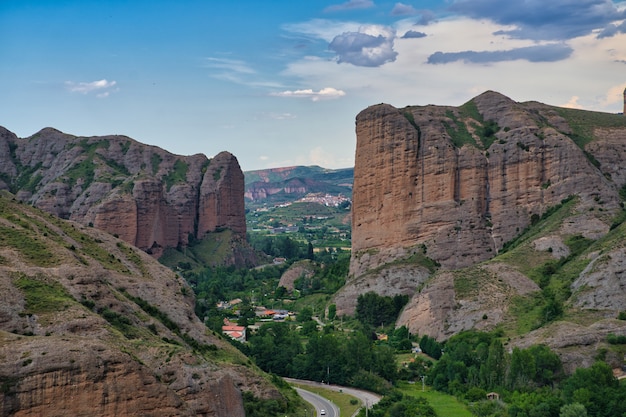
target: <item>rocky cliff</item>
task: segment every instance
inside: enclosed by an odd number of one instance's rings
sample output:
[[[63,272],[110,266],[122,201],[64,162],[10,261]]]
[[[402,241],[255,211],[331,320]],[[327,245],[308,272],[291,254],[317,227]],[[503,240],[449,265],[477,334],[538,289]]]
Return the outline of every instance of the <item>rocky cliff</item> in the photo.
[[[561,300],[566,308],[601,309],[603,319],[613,318],[626,302],[626,279],[622,250],[603,243],[622,235],[623,200],[626,181],[626,119],[622,116],[559,108],[535,102],[518,103],[496,92],[487,92],[459,107],[433,106],[413,106],[400,109],[384,104],[366,108],[356,118],[357,147],[354,175],[352,238],[352,256],[348,283],[336,297],[338,315],[354,312],[357,295],[371,288],[383,295],[406,294],[412,297],[397,323],[408,325],[412,333],[429,334],[441,339],[466,329],[492,329],[511,319],[509,308],[515,300],[536,296],[544,286],[555,285],[557,279],[544,271],[560,272],[570,265],[571,256],[587,269],[571,269],[568,278],[558,277],[558,288],[563,288]],[[516,258],[503,253],[519,238],[524,238]],[[424,255],[441,267],[437,273],[418,257]],[[576,242],[585,242],[587,252],[572,255]],[[545,218],[559,209],[559,216],[548,229]],[[603,251],[592,252],[591,245],[606,247]],[[535,236],[524,234],[531,229]]]
[[[0,189],[10,190],[21,200],[63,218],[104,230],[158,257],[164,248],[185,245],[192,239],[201,239],[206,233],[225,228],[231,229],[240,237],[245,237],[244,177],[236,158],[228,152],[221,152],[210,160],[203,155],[183,156],[174,155],[156,147],[145,145],[124,136],[78,137],[47,128],[28,138],[19,138],[4,128],[0,128]]]
[[[60,219],[18,202],[0,191],[0,291],[3,295],[0,309],[0,416],[213,416],[232,417],[245,415],[242,393],[249,392],[256,398],[289,401],[268,379],[253,368],[242,354],[221,338],[211,333],[195,315],[193,292],[184,280],[143,252],[104,232]]]
[[[388,105],[373,106],[359,113],[356,123],[357,139],[353,210],[353,251],[355,255],[372,250],[406,250],[417,245],[425,245],[428,256],[449,268],[463,267],[493,257],[501,248],[529,225],[533,216],[538,216],[570,195],[579,195],[585,203],[592,206],[601,200],[604,210],[614,210],[620,206],[617,191],[625,181],[620,175],[602,170],[620,171],[615,163],[597,166],[589,155],[615,152],[614,160],[626,156],[626,149],[614,147],[614,141],[595,141],[588,151],[572,140],[573,129],[556,109],[536,103],[519,104],[497,93],[487,92],[460,108],[432,106],[397,109]],[[352,271],[359,276],[361,263],[354,261]]]

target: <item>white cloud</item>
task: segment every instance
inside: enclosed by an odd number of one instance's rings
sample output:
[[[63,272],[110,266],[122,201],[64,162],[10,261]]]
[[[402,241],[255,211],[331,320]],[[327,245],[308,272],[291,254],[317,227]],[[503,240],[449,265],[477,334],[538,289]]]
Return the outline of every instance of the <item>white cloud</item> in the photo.
[[[89,82],[78,82],[66,81],[65,85],[68,90],[73,93],[88,94],[92,92],[98,92],[96,95],[97,97],[102,98],[108,97],[112,91],[119,91],[113,88],[117,85],[116,81],[109,81],[105,79]]]
[[[347,94],[343,91],[331,87],[327,87],[322,89],[317,92],[311,89],[306,89],[290,91],[290,90],[279,92],[269,94],[277,97],[298,98],[309,98],[313,101],[317,101],[329,99],[336,99],[344,96]]]

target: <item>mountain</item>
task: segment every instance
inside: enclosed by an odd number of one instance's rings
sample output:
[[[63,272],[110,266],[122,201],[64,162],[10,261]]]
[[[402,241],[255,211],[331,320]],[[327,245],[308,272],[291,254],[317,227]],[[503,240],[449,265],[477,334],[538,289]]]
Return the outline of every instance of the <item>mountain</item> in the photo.
[[[20,138],[0,126],[0,189],[10,190],[19,199],[60,217],[104,230],[159,258],[164,249],[187,245],[190,240],[202,239],[209,233],[228,228],[242,241],[245,237],[244,177],[236,158],[228,152],[222,152],[210,159],[203,155],[178,156],[156,147],[143,144],[124,136],[78,137],[47,127],[29,138]]]
[[[311,193],[320,193],[334,195],[341,195],[350,197],[352,193],[353,173],[353,168],[337,169],[325,169],[318,166],[293,166],[289,167],[250,171],[245,171],[245,201],[249,207],[266,204],[272,204],[295,201]]]
[[[0,314],[0,415],[93,416],[127,415],[164,416],[244,416],[244,393],[257,399],[287,402],[294,401],[295,396],[282,393],[235,348],[211,331],[195,316],[193,291],[182,278],[142,251],[103,231],[59,218],[20,202],[7,192],[0,192],[0,290],[3,295]]]
[[[505,329],[511,337],[535,329],[537,339],[558,347],[568,346],[563,336],[577,334],[580,340],[574,344],[597,346],[611,332],[626,333],[626,322],[615,319],[626,303],[625,241],[623,200],[626,194],[626,118],[620,115],[559,108],[535,102],[519,103],[490,90],[461,106],[412,106],[400,109],[383,103],[363,110],[356,118],[357,143],[354,176],[352,224],[352,256],[348,283],[336,296],[337,314],[352,314],[358,295],[372,290],[384,295],[406,294],[412,297],[397,323],[407,325],[412,333],[427,334],[442,340],[466,329]],[[552,301],[563,310],[566,323],[543,310]],[[519,320],[523,316],[529,321],[526,325]]]

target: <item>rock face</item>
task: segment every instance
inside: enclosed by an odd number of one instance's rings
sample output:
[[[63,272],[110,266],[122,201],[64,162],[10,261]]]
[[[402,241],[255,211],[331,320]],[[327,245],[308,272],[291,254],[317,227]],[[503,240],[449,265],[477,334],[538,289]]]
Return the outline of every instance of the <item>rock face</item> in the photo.
[[[591,240],[603,239],[609,232],[613,217],[622,210],[620,192],[626,183],[626,120],[620,116],[558,108],[534,102],[518,103],[498,93],[486,92],[460,107],[432,106],[397,108],[384,103],[364,109],[356,118],[357,140],[352,211],[352,255],[348,283],[335,297],[338,314],[353,314],[357,296],[371,288],[383,295],[407,294],[413,297],[396,324],[406,324],[412,332],[434,336],[441,339],[470,328],[491,329],[506,319],[510,299],[540,290],[524,273],[524,266],[509,260],[496,266],[479,264],[498,255],[505,245],[517,238],[551,209],[566,201],[576,201],[573,211],[552,234],[541,235],[527,244],[537,260],[563,259],[569,256],[568,237],[578,235]],[[615,250],[592,264],[573,284],[571,305],[589,309],[607,309],[607,316],[619,311],[625,299],[623,250]],[[392,272],[417,253],[423,253],[442,268],[435,274],[418,264],[399,274]],[[475,276],[480,284],[471,291],[462,292],[465,275]],[[612,297],[602,297],[602,291],[613,292]],[[610,285],[603,290],[605,280]]]
[[[301,278],[311,278],[315,273],[316,266],[309,260],[302,260],[297,262],[292,265],[282,274],[277,287],[284,287],[289,291],[293,291],[295,288],[295,281]]]
[[[176,156],[156,147],[145,145],[123,136],[76,137],[48,128],[28,138],[21,139],[5,129],[0,127],[0,189],[8,189],[17,195],[19,199],[58,216],[107,231],[142,249],[159,256],[164,248],[187,244],[190,238],[200,239],[207,233],[223,228],[232,229],[240,238],[245,236],[244,178],[236,158],[228,152],[222,152],[208,160],[204,155]]]
[[[497,93],[487,92],[470,102],[476,109],[474,117],[466,116],[462,108],[428,106],[397,109],[388,105],[373,106],[359,113],[356,123],[357,142],[354,187],[352,244],[354,254],[374,249],[385,251],[412,247],[421,244],[427,246],[427,254],[447,268],[463,267],[493,257],[504,244],[512,239],[530,224],[533,215],[540,215],[573,193],[590,202],[603,200],[605,209],[618,208],[616,188],[623,185],[623,180],[617,176],[610,182],[568,135],[572,132],[565,120],[547,106],[537,104],[521,105]],[[604,149],[608,146],[619,154],[609,153],[615,161],[626,155],[626,148],[617,149],[612,141],[604,144],[596,143],[594,147]],[[352,268],[354,275],[360,274],[360,263],[354,262]],[[616,163],[606,167],[614,172]],[[491,128],[488,136],[483,132]]]
[[[141,251],[102,231],[62,220],[0,195],[0,281],[0,290],[3,294],[0,315],[0,416],[189,416],[244,417],[242,392],[248,391],[258,398],[285,401],[279,391],[262,375],[245,365],[248,360],[227,342],[211,333],[195,315],[193,292],[183,279]]]

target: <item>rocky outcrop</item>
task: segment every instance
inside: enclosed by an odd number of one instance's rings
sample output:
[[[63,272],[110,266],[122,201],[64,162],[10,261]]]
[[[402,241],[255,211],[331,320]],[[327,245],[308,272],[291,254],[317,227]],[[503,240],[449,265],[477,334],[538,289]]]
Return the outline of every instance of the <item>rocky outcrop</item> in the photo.
[[[242,392],[247,391],[257,398],[286,401],[266,377],[247,365],[247,359],[227,342],[209,331],[194,313],[193,291],[182,278],[141,251],[98,229],[60,220],[33,208],[0,196],[0,290],[3,294],[0,311],[0,415],[23,416],[201,416],[229,417],[245,415]]]
[[[497,93],[489,92],[474,99],[468,106],[475,106],[475,113],[459,108],[430,106],[399,109],[384,104],[368,108],[357,116],[356,126],[357,140],[353,205],[352,247],[354,255],[372,249],[400,249],[423,245],[427,246],[427,254],[447,268],[459,268],[493,257],[501,248],[529,225],[533,215],[539,216],[571,195],[577,195],[590,206],[602,200],[604,209],[613,210],[618,207],[617,187],[623,184],[607,180],[604,172],[596,167],[581,148],[568,135],[572,132],[564,119],[548,108],[535,103],[525,107]],[[353,262],[352,273],[358,275],[360,264]],[[610,147],[612,143],[596,144],[594,149]],[[606,168],[615,171],[614,163]],[[546,115],[535,114],[542,110]]]
[[[566,240],[573,235],[596,241],[608,235],[615,215],[622,210],[620,192],[626,183],[626,120],[615,115],[556,108],[536,102],[518,103],[498,93],[486,92],[460,107],[430,106],[397,108],[383,103],[363,110],[356,118],[357,141],[352,212],[352,256],[347,284],[335,297],[338,314],[353,314],[357,296],[372,289],[383,295],[407,294],[413,296],[399,318],[397,325],[407,325],[412,333],[427,334],[442,339],[466,329],[492,329],[508,319],[510,300],[541,290],[524,272],[525,267],[510,259],[486,263],[549,211],[567,201],[576,201],[561,224],[526,242],[526,256],[533,256],[532,264],[565,259],[571,254]],[[614,317],[624,303],[623,250],[605,251],[574,281],[569,308],[606,309],[605,317]],[[441,268],[436,274],[420,266],[409,267],[402,273],[392,273],[403,265],[417,253],[423,253]]]
[[[302,278],[310,279],[315,273],[317,268],[315,264],[310,260],[302,260],[293,264],[282,274],[277,287],[283,287],[289,291],[293,291],[295,288],[295,281]]]
[[[232,229],[239,237],[245,237],[244,178],[236,158],[228,152],[222,152],[208,160],[204,155],[176,156],[156,147],[145,145],[123,136],[77,137],[47,128],[28,138],[21,139],[5,129],[0,128],[0,178],[0,186],[15,193],[19,199],[58,216],[107,231],[142,249],[159,256],[164,248],[188,244],[190,239],[202,239],[206,233],[225,228]]]
[[[454,334],[471,329],[490,331],[504,320],[514,297],[523,296],[540,290],[537,284],[514,268],[502,263],[495,263],[458,271],[446,271],[437,275],[435,279],[430,280],[409,302],[398,319],[398,325],[405,325],[412,334],[426,334],[439,340],[443,340]]]

